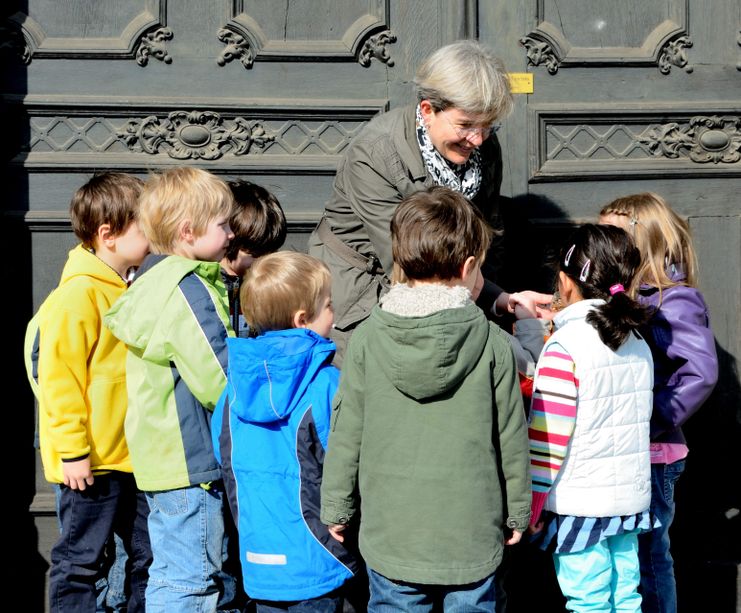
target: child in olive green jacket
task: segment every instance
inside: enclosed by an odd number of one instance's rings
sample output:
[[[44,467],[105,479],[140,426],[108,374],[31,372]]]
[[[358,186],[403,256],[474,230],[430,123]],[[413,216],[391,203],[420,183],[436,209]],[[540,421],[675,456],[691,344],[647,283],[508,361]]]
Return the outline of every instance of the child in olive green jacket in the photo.
[[[369,568],[371,591],[369,611],[384,603],[404,609],[410,597],[416,600],[423,594],[445,606],[453,601],[465,606],[494,601],[493,576],[502,558],[503,544],[516,544],[528,523],[530,499],[527,431],[513,352],[503,333],[487,319],[471,298],[481,287],[480,267],[492,233],[479,212],[462,196],[446,188],[433,188],[410,197],[399,206],[391,225],[394,261],[410,282],[394,285],[350,341],[333,410],[333,421],[324,470],[321,517],[340,541],[348,524],[361,512],[359,546]]]

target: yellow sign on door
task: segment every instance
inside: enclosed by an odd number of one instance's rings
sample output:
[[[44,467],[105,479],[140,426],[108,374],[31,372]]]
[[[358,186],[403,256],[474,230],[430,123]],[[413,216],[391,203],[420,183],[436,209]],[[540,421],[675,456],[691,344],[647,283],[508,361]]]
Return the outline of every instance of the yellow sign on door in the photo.
[[[508,73],[510,84],[512,94],[530,94],[534,93],[534,77],[533,73]]]

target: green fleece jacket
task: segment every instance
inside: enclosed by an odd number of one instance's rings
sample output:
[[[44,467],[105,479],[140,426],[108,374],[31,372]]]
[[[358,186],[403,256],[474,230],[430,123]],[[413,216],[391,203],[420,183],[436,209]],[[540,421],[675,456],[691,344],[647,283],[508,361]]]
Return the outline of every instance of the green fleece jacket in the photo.
[[[105,324],[113,334],[128,345],[126,376],[128,395],[128,410],[125,422],[125,431],[137,486],[144,491],[170,490],[214,481],[222,476],[214,456],[210,430],[211,413],[226,383],[227,336],[232,336],[225,288],[221,280],[218,263],[197,261],[175,256],[148,256],[134,283],[106,315]]]
[[[323,474],[321,520],[328,524],[347,524],[361,511],[359,546],[369,567],[390,579],[431,584],[468,584],[493,574],[502,559],[504,527],[523,530],[528,526],[530,499],[527,429],[513,353],[509,344],[497,326],[488,322],[480,309],[469,302],[465,307],[445,309],[423,317],[401,317],[376,307],[350,340],[333,409],[333,420]]]

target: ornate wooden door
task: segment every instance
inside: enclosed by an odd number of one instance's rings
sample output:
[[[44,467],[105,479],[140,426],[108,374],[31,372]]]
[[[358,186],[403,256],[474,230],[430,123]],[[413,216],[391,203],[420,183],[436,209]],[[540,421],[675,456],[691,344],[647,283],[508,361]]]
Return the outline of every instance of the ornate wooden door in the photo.
[[[411,101],[414,69],[433,49],[460,38],[478,37],[502,55],[510,71],[534,76],[533,94],[517,94],[516,109],[500,133],[505,160],[503,193],[511,198],[507,210],[516,235],[506,281],[511,285],[547,285],[548,273],[539,265],[573,222],[594,218],[601,204],[618,195],[651,189],[662,193],[693,224],[700,256],[703,290],[709,302],[723,365],[722,381],[709,406],[692,421],[692,466],[682,485],[691,497],[704,501],[679,516],[676,530],[687,530],[687,539],[678,539],[693,564],[713,556],[724,561],[721,538],[710,552],[688,547],[690,523],[734,530],[724,511],[739,507],[737,487],[732,487],[730,450],[738,443],[737,411],[741,403],[736,366],[741,350],[738,322],[741,299],[741,211],[736,197],[741,183],[741,7],[738,0],[713,0],[712,10],[702,1],[521,0],[502,2],[467,0],[224,0],[12,0],[3,4],[0,45],[3,61],[2,103],[4,126],[3,252],[7,266],[10,398],[7,429],[14,466],[13,522],[22,538],[20,568],[44,571],[39,552],[46,552],[55,532],[53,495],[35,465],[33,404],[20,360],[24,324],[57,281],[68,250],[74,243],[66,211],[72,192],[96,170],[113,169],[139,173],[180,164],[195,164],[227,177],[246,177],[275,191],[287,212],[291,246],[302,249],[329,195],[338,156],[370,116]],[[30,547],[37,524],[42,545]]]

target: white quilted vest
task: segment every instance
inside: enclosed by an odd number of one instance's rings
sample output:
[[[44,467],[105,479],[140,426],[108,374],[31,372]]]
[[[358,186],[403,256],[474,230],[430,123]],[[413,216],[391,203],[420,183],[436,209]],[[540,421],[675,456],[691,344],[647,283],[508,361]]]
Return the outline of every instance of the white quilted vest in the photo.
[[[554,320],[557,330],[550,339],[560,343],[573,358],[579,383],[576,424],[564,464],[550,492],[545,508],[559,514],[592,517],[605,517],[634,514],[648,509],[651,497],[649,441],[649,423],[652,407],[653,364],[649,348],[644,340],[632,333],[616,353],[602,343],[595,328],[585,321],[587,312],[605,302],[601,300],[583,300],[564,309]]]

